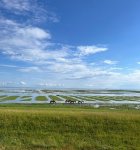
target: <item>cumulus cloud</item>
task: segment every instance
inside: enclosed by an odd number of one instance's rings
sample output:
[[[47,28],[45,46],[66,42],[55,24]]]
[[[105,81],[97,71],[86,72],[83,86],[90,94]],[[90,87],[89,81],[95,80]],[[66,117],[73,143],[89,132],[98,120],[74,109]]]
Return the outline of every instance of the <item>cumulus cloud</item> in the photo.
[[[91,46],[78,46],[77,48],[79,52],[79,55],[82,56],[93,54],[106,51],[109,49],[106,47],[100,47],[93,45]]]
[[[24,28],[20,28],[17,30],[17,34],[20,34],[18,35],[24,38],[26,37],[27,38],[42,39],[50,39],[51,37],[50,33],[40,28],[36,27],[28,27]]]
[[[114,65],[118,63],[118,61],[106,60],[104,60],[104,63],[110,65]]]
[[[54,60],[58,59],[59,61],[63,61],[66,59],[63,57],[67,56],[67,50],[65,46],[63,46],[56,44],[50,42],[51,34],[47,31],[37,27],[29,26],[23,26],[11,20],[5,19],[7,20],[2,19],[0,20],[1,24],[1,28],[0,43],[0,52],[5,55],[7,55],[11,58],[15,60],[25,61],[35,63],[46,63],[46,61],[50,59]]]
[[[51,39],[51,35],[50,32],[41,28],[32,26],[26,26],[18,23],[12,20],[1,18],[3,19],[0,19],[1,26],[0,45],[0,52],[5,55],[8,55],[11,59],[35,63],[38,64],[48,64],[54,62],[60,62],[67,63],[80,60],[79,55],[80,53],[80,56],[85,56],[99,52],[108,50],[106,49],[108,48],[103,48],[95,46],[79,46],[77,51],[73,54],[73,49],[77,49],[77,47],[75,46],[66,45],[57,43],[53,43]]]
[[[49,71],[53,73],[59,74],[60,77],[64,79],[75,80],[80,79],[84,79],[93,78],[99,76],[109,76],[116,73],[115,71],[107,70],[98,67],[98,68],[93,65],[89,65],[84,62],[80,56],[85,56],[92,55],[99,52],[103,52],[108,50],[109,49],[104,47],[90,46],[79,46],[79,47],[60,44],[55,43],[51,42],[51,36],[50,32],[40,28],[32,26],[23,26],[15,21],[6,19],[5,21],[4,19],[0,21],[5,25],[1,33],[0,38],[1,38],[0,43],[0,51],[1,51],[3,55],[9,56],[11,59],[21,61],[25,61],[26,63],[30,63],[38,65],[40,65],[40,67],[35,66],[31,67],[25,67],[18,69],[18,71],[23,72],[44,72]],[[73,55],[73,49],[76,49],[75,53]]]

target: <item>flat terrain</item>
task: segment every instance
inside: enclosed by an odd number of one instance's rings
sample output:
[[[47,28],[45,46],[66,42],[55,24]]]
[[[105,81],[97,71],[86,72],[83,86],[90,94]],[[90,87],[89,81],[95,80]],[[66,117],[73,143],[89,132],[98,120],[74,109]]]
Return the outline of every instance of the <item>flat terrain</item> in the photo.
[[[47,98],[44,96],[37,96],[36,99],[38,101],[47,101]]]
[[[117,107],[112,109],[105,107],[101,107],[97,109],[92,107],[79,106],[73,105],[67,105],[59,104],[61,105],[39,104],[0,104],[0,149],[5,150],[44,150],[48,149],[53,150],[140,150],[140,141],[139,143],[140,135],[140,110],[135,110],[130,108],[124,107]]]
[[[89,104],[108,105],[112,105],[121,104],[119,105],[126,104],[131,104],[140,105],[140,91],[126,90],[71,90],[73,89],[65,90],[52,90],[25,88],[14,88],[10,87],[12,88],[8,88],[2,89],[1,87],[0,94],[0,104],[5,103],[50,103],[77,103],[82,104],[80,103]]]
[[[9,96],[5,94],[6,95],[0,95],[0,102],[3,103],[1,102],[6,102],[10,103],[12,100],[12,103],[17,103],[19,102],[26,103],[26,101],[28,101],[32,102],[33,99],[34,101],[34,103],[38,103],[39,101],[41,102],[45,102],[49,103],[51,101],[48,101],[50,100],[48,99],[53,100],[57,102],[58,103],[60,103],[60,101],[64,103],[65,103],[66,100],[75,101],[75,103],[78,103],[79,100],[84,102],[87,103],[93,103],[91,102],[95,103],[96,101],[101,102],[105,102],[103,103],[115,101],[119,103],[120,102],[130,103],[131,102],[132,104],[136,102],[138,104],[140,104],[140,96],[85,96],[69,95],[42,95],[44,94],[40,95],[40,94],[36,96],[31,96],[33,95],[27,96],[29,95],[21,96],[17,95],[19,94],[15,95],[17,94],[10,96]],[[49,97],[49,99],[47,98]]]

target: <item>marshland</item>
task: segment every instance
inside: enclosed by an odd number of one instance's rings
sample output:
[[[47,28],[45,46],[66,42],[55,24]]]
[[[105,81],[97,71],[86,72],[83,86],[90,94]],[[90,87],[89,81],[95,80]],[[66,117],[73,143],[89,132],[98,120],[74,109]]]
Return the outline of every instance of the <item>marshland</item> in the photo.
[[[126,150],[131,149],[140,150],[140,141],[139,143],[140,135],[140,102],[139,95],[134,93],[130,97],[130,91],[127,97],[126,94],[128,92],[122,93],[125,91],[118,92],[116,96],[113,90],[113,96],[112,93],[104,92],[112,95],[95,95],[100,92],[82,91],[76,91],[70,90],[66,91],[47,91],[43,90],[35,91],[30,90],[30,93],[27,89],[24,91],[16,91],[14,88],[14,93],[11,88],[10,91],[6,90],[1,91],[0,102],[0,149],[12,150],[19,149],[17,150],[30,149],[43,149],[60,150],[64,149],[71,150],[79,150],[84,149],[92,150],[96,149],[101,150],[117,150],[122,149]],[[66,102],[66,100],[71,100],[75,101],[74,103]],[[109,101],[113,101],[117,103],[108,103]],[[80,99],[83,103],[77,103]],[[50,103],[51,101],[55,101],[55,103]],[[124,102],[126,103],[119,103]]]

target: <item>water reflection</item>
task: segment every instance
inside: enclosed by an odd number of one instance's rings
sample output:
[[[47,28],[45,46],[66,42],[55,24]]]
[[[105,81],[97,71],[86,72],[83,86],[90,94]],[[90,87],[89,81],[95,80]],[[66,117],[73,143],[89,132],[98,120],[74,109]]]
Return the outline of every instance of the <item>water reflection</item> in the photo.
[[[110,105],[123,104],[140,104],[140,99],[131,101],[129,99],[127,100],[119,100],[119,96],[138,97],[140,97],[140,93],[137,91],[129,91],[121,90],[123,91],[103,90],[65,90],[48,90],[33,88],[0,88],[0,103],[50,103],[50,99],[49,95],[54,95],[60,97],[62,101],[57,101],[57,103],[65,103],[65,101],[66,99],[61,97],[61,95],[74,97],[75,99],[80,100],[84,100],[84,105],[85,104],[101,105],[105,105],[112,104]],[[115,96],[118,97],[118,100],[113,100],[109,99],[108,101],[96,100],[88,100],[88,98],[86,98],[84,99],[84,96],[107,96],[111,98],[111,96]],[[13,100],[3,100],[6,96],[20,96],[17,99]],[[38,96],[47,96],[45,97],[49,100],[47,101],[37,101],[36,98]],[[24,96],[28,96],[32,97],[30,99],[32,100],[28,100],[21,98]],[[5,96],[5,97],[1,97],[4,96]]]

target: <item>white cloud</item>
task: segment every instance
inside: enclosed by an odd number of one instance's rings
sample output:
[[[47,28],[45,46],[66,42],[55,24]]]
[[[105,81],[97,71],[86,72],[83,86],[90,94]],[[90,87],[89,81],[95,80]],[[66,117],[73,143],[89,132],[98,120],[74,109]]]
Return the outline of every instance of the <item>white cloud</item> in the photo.
[[[105,59],[104,63],[110,65],[114,65],[118,63],[118,61],[106,60]]]
[[[44,22],[49,20],[54,22],[58,22],[59,21],[55,14],[53,12],[46,10],[46,5],[47,5],[46,1],[40,2],[37,0],[1,0],[0,3],[0,8],[3,8],[10,12],[11,15],[10,16],[16,15],[19,16],[19,15],[24,17],[24,21],[21,23],[25,23],[25,22],[27,23],[25,24],[33,22],[32,23]],[[1,14],[3,14],[3,10],[1,10]]]
[[[137,64],[140,64],[140,62],[137,62]]]
[[[112,70],[112,68],[106,68],[93,66],[89,64],[89,65],[83,62],[79,62],[73,61],[72,62],[68,62],[64,64],[65,63],[54,63],[50,64],[50,66],[46,69],[49,70],[52,72],[55,72],[60,77],[71,80],[80,79],[85,79],[92,78],[90,79],[97,77],[106,76],[110,76],[114,75],[119,74],[116,70]]]
[[[93,54],[106,51],[109,49],[106,47],[100,47],[93,45],[91,46],[78,46],[77,48],[79,52],[79,55],[82,56]]]
[[[29,27],[25,28],[20,28],[17,32],[19,33],[16,33],[20,35],[19,36],[28,38],[41,39],[50,39],[51,37],[50,33],[40,28],[36,27]]]
[[[60,45],[59,46],[55,44],[50,42],[49,40],[51,37],[50,33],[49,32],[37,27],[28,26],[28,27],[21,26],[21,25],[15,22],[14,21],[1,19],[0,21],[3,28],[1,31],[0,40],[0,50],[4,55],[8,55],[11,58],[15,60],[25,61],[35,63],[46,63],[46,61],[51,60],[55,60],[64,61],[67,59],[63,58],[68,55],[67,52],[66,46]]]
[[[20,68],[19,71],[24,72],[30,72],[28,73],[33,72],[41,72],[41,69],[35,66],[31,67],[28,67]]]
[[[39,86],[52,87],[61,87],[61,88],[65,85],[61,83],[57,83],[45,82],[45,81],[38,84]]]
[[[30,5],[29,0],[2,0],[2,3],[4,7],[8,9],[12,9],[13,10],[14,9],[20,11],[29,11],[30,9]]]
[[[39,27],[35,24],[30,25],[27,21],[27,19],[25,23],[17,22],[12,19],[1,17],[0,20],[0,53],[10,58],[15,61],[19,61],[26,62],[28,66],[34,65],[31,67],[21,67],[16,69],[24,74],[28,73],[41,74],[45,78],[49,77],[47,75],[48,71],[50,74],[55,76],[54,83],[48,82],[40,82],[40,84],[48,86],[58,86],[59,83],[55,82],[56,77],[62,80],[68,80],[71,85],[71,80],[75,80],[78,86],[82,85],[82,83],[78,82],[85,78],[85,82],[91,80],[98,84],[95,80],[100,81],[107,84],[104,80],[108,79],[108,81],[112,82],[113,77],[117,78],[120,74],[117,69],[105,68],[99,66],[97,67],[93,61],[91,64],[86,63],[82,56],[88,57],[89,56],[100,52],[104,52],[108,50],[108,48],[103,46],[89,45],[76,46],[66,45],[58,43],[53,43],[51,37],[52,37],[49,31],[45,29]],[[15,0],[13,1],[3,0],[4,6],[7,10],[12,11],[21,15],[24,15],[30,20],[32,16],[35,19],[41,19],[42,14],[45,10],[42,8],[37,8],[34,4],[32,8],[29,0],[24,0],[20,3],[21,0]],[[25,85],[24,79],[17,79],[21,82],[18,83]],[[114,61],[106,60],[106,63],[110,64],[114,63]],[[8,65],[2,65],[6,67],[11,67],[16,68],[16,66]],[[31,17],[27,17],[30,13]],[[42,16],[45,17],[45,12]],[[52,75],[50,78],[52,79]]]
[[[93,78],[96,76],[110,75],[114,73],[110,70],[106,70],[101,68],[94,67],[94,65],[89,65],[85,63],[79,55],[80,53],[80,56],[86,56],[90,54],[95,54],[95,53],[104,51],[108,50],[108,48],[93,46],[79,46],[78,48],[77,55],[73,54],[73,49],[75,49],[78,47],[73,46],[51,43],[50,39],[51,37],[50,33],[49,32],[37,27],[29,26],[28,27],[19,25],[15,22],[9,20],[4,22],[4,20],[3,19],[3,23],[7,25],[5,28],[7,32],[6,34],[1,34],[0,44],[1,50],[4,55],[8,55],[11,58],[15,60],[23,61],[33,63],[31,64],[35,64],[42,65],[39,67],[30,67],[20,68],[19,71],[24,72],[46,72],[46,69],[47,70],[53,73],[60,74],[60,77],[67,79],[74,79]],[[11,30],[9,28],[10,25],[12,27]]]
[[[21,86],[22,85],[26,85],[27,83],[23,81],[20,81]]]
[[[11,81],[5,81],[1,82],[0,80],[0,86],[4,87],[11,86],[22,86],[20,85],[24,86],[22,85],[27,85],[27,83],[23,81],[15,81],[17,82]]]
[[[13,68],[17,68],[19,66],[13,65],[1,64],[0,63],[0,67],[4,67]]]
[[[40,28],[31,26],[25,26],[11,20],[5,19],[6,20],[2,19],[0,21],[3,25],[3,29],[1,30],[0,41],[0,51],[5,55],[7,55],[14,60],[18,60],[22,61],[31,62],[37,64],[46,64],[54,62],[58,63],[59,62],[67,63],[75,61],[81,61],[78,55],[79,51],[74,53],[77,53],[77,57],[76,55],[72,53],[74,48],[75,49],[77,48],[74,46],[65,45],[61,44],[53,43],[50,41],[51,35],[49,32]],[[98,49],[93,52],[94,51],[86,51],[86,54],[81,54],[84,53],[80,51],[81,55],[86,55],[90,53],[94,53],[107,50],[107,48],[100,48],[95,46],[91,46],[92,47],[96,47]],[[90,46],[84,46],[86,47],[90,47]]]

